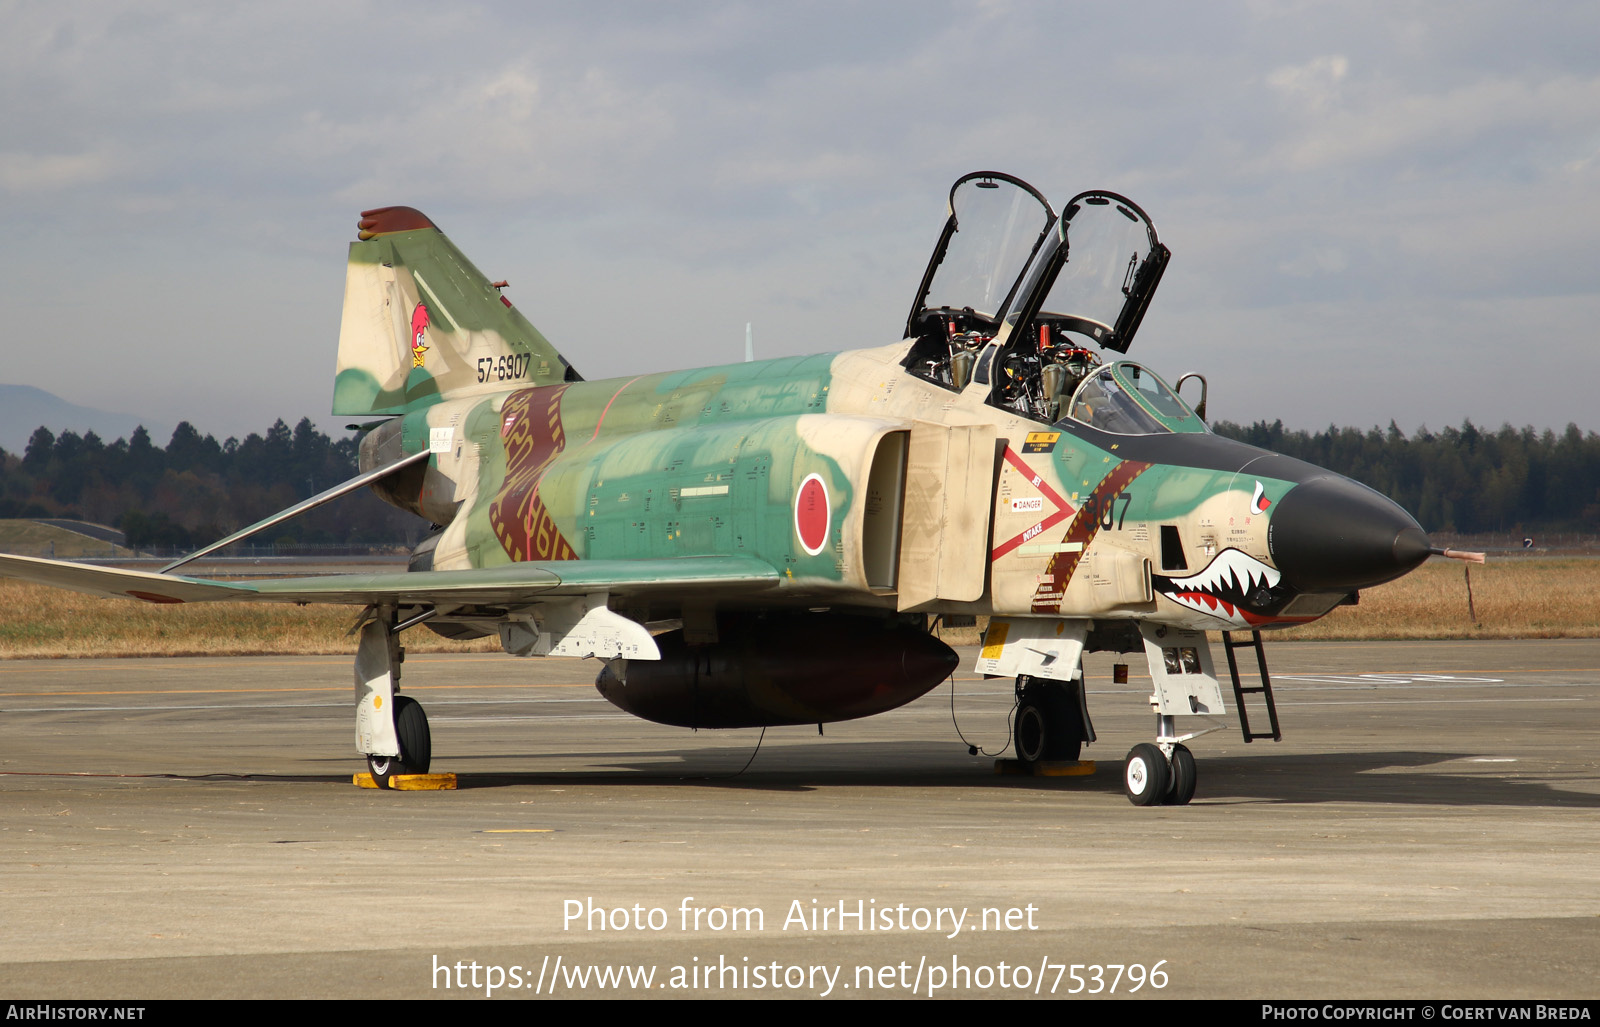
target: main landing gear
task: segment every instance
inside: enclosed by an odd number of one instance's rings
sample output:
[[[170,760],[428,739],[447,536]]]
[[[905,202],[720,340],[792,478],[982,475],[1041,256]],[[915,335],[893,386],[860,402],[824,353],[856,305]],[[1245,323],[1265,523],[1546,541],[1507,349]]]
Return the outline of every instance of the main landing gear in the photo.
[[[370,608],[360,627],[360,640],[355,663],[356,749],[365,755],[374,781],[381,788],[387,788],[397,774],[427,774],[431,761],[431,735],[425,713],[418,701],[397,693],[404,652],[398,641],[399,632],[423,619],[417,616],[401,623],[393,607]]]
[[[431,763],[431,735],[425,712],[420,703],[408,696],[401,695],[394,698],[394,718],[399,754],[394,756],[367,754],[367,761],[371,775],[380,788],[388,788],[392,777],[404,774],[426,774]]]
[[[1013,744],[1017,758],[1024,763],[1061,762],[1078,760],[1083,743],[1095,741],[1095,734],[1086,707],[1083,679],[1081,674],[1067,682],[1021,675],[1016,680],[1017,707],[1013,723]]]

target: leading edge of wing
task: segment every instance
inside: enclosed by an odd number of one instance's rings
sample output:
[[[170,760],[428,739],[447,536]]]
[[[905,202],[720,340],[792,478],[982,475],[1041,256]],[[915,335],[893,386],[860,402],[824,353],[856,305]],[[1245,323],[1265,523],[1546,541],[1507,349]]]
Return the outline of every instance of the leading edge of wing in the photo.
[[[54,587],[98,595],[164,603],[221,601],[415,605],[450,603],[466,605],[500,605],[546,596],[607,592],[620,595],[695,592],[736,593],[762,591],[778,586],[780,576],[774,567],[754,557],[731,555],[637,560],[586,560],[519,563],[483,569],[326,575],[224,582],[18,556],[0,556],[0,576],[19,578]]]
[[[284,601],[352,604],[391,603],[398,606],[448,603],[472,605],[503,605],[540,597],[605,592],[617,595],[698,592],[729,593],[759,591],[776,587],[781,577],[772,566],[754,557],[731,555],[629,560],[580,560],[517,563],[481,569],[354,574],[259,580],[239,584],[255,592],[244,601]]]

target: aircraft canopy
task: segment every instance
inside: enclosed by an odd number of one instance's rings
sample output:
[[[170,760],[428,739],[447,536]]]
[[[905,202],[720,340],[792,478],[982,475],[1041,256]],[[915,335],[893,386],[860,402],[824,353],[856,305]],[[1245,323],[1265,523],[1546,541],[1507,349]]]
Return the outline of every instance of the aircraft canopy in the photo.
[[[949,214],[922,281],[907,324],[906,338],[925,332],[929,312],[968,312],[974,328],[987,328],[990,336],[998,326],[999,316],[1018,279],[1056,216],[1040,192],[1021,180],[999,172],[975,172],[959,178],[951,188],[948,201]]]
[[[1170,251],[1160,243],[1146,214],[1133,202],[1112,192],[1092,191],[1076,195],[1054,224],[1044,244],[1037,248],[1002,320],[1013,329],[1047,323],[1060,330],[1084,335],[1102,348],[1126,353],[1170,257]]]
[[[1058,217],[1039,191],[1018,178],[986,170],[961,176],[950,189],[947,219],[923,277],[906,326],[905,338],[962,335],[987,339],[1002,335],[1037,337],[1040,325],[1081,336],[1103,349],[1126,353],[1171,254],[1161,243],[1147,215],[1131,201],[1115,193],[1094,190],[1076,195]]]

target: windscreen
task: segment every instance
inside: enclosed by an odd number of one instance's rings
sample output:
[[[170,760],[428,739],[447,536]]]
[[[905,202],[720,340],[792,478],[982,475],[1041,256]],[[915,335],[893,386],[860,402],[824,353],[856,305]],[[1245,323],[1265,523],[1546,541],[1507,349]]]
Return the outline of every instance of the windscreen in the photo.
[[[1088,377],[1079,388],[1074,398],[1069,414],[1072,418],[1100,430],[1118,434],[1152,434],[1169,431],[1157,418],[1145,411],[1133,397],[1119,384],[1109,368],[1105,368]]]
[[[1114,366],[1119,379],[1170,429],[1177,431],[1199,431],[1204,429],[1199,419],[1181,398],[1154,373],[1136,364],[1123,362]]]

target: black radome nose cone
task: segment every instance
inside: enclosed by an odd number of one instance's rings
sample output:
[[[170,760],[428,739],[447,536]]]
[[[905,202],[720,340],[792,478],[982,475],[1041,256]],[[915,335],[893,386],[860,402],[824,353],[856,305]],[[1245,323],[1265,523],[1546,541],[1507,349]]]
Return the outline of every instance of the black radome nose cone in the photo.
[[[1397,579],[1423,562],[1430,553],[1430,539],[1408,512],[1386,497],[1347,478],[1331,475],[1303,482],[1288,491],[1271,512],[1269,547],[1274,562],[1288,583],[1301,591],[1353,591]]]

